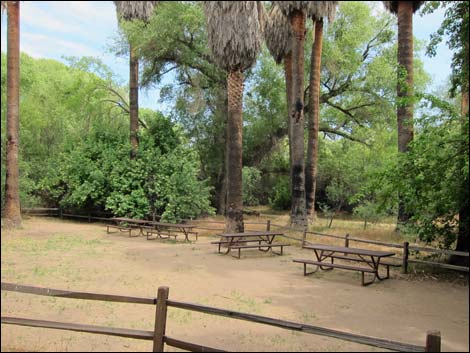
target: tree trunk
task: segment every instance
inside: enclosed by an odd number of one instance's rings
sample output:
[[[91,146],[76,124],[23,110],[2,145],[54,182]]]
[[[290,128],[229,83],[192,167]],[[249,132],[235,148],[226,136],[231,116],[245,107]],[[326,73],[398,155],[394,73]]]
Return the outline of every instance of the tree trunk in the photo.
[[[244,232],[243,213],[242,182],[242,135],[243,127],[242,112],[243,92],[244,84],[242,71],[229,71],[227,80],[228,100],[227,142],[227,193],[226,218],[226,232]]]
[[[5,226],[10,227],[19,227],[22,221],[21,216],[19,190],[19,167],[18,163],[19,149],[19,90],[20,68],[19,26],[19,16],[20,14],[19,1],[7,1],[7,16],[8,20],[7,37],[7,142],[5,198]]]
[[[130,115],[130,132],[131,154],[131,159],[134,159],[137,153],[138,145],[138,131],[139,127],[138,114],[138,102],[139,62],[138,58],[135,54],[135,50],[130,43],[129,47],[130,55],[130,70],[129,83],[130,89],[129,93]]]
[[[407,153],[410,143],[413,139],[414,134],[413,121],[413,28],[413,3],[410,1],[398,1],[398,71],[397,94],[397,115],[398,137],[398,149],[399,153]],[[406,205],[401,195],[399,195],[398,224],[402,224],[407,222],[411,216],[406,209]]]
[[[308,221],[313,223],[315,216],[315,199],[318,156],[318,143],[319,121],[320,107],[319,103],[320,95],[321,56],[322,50],[323,28],[323,19],[316,21],[314,19],[314,43],[312,47],[311,60],[309,103],[310,108],[308,112],[308,136],[307,155],[305,175],[306,203]]]
[[[291,103],[292,91],[292,51],[284,57],[284,68],[286,88],[286,95],[287,117],[288,138],[289,142],[289,157],[290,169],[291,167],[292,160],[291,131],[291,124],[290,113],[292,105]]]
[[[293,36],[292,57],[293,61],[292,68],[292,86],[290,114],[291,132],[291,140],[290,142],[292,150],[291,175],[291,195],[292,199],[291,214],[291,224],[295,226],[305,226],[306,222],[305,191],[304,150],[304,119],[303,115],[304,103],[304,51],[305,29],[305,14],[301,11],[295,11],[291,16],[291,22],[294,34]]]
[[[455,250],[467,252],[470,250],[470,241],[469,237],[470,227],[470,217],[469,190],[468,186],[469,184],[468,175],[464,174],[461,179],[462,185],[462,190],[460,194],[459,226],[457,241]],[[464,136],[468,133],[469,105],[468,83],[463,85],[462,90],[461,112],[462,126],[462,133]],[[450,262],[457,265],[468,266],[469,264],[469,257],[452,256]],[[464,155],[468,152],[466,144],[462,142],[462,166],[464,163]],[[468,57],[468,51],[467,53],[467,59]],[[464,171],[464,168],[460,169]]]

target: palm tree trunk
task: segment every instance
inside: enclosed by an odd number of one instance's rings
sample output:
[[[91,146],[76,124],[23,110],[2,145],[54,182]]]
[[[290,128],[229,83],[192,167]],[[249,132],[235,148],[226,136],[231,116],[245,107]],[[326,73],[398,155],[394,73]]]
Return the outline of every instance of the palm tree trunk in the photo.
[[[410,1],[398,1],[398,62],[399,66],[397,90],[397,98],[398,102],[397,109],[398,141],[398,152],[403,153],[408,151],[410,142],[412,141],[414,136],[413,119],[413,103],[412,99],[413,95],[413,3]],[[398,223],[406,223],[412,215],[406,212],[406,205],[400,194],[399,197]]]
[[[290,113],[291,107],[292,85],[292,53],[288,53],[284,59],[284,69],[286,88],[286,92],[287,116],[288,139],[289,141],[289,162],[292,163],[292,148],[290,143],[291,141],[291,124]]]
[[[19,89],[20,69],[19,26],[19,16],[20,14],[19,1],[7,1],[7,8],[8,23],[7,36],[7,147],[6,175],[5,194],[5,226],[10,227],[10,226],[17,227],[21,225],[21,216],[19,190],[19,168],[18,164],[19,146]]]
[[[242,71],[229,71],[227,80],[228,100],[227,142],[227,194],[226,217],[226,232],[244,232],[243,213],[242,184],[242,133],[243,129],[242,110],[244,80]]]
[[[305,226],[306,216],[304,154],[304,118],[303,114],[304,104],[304,52],[305,30],[305,14],[301,11],[295,11],[290,18],[294,34],[293,38],[292,55],[293,59],[292,70],[292,82],[291,105],[290,109],[291,139],[290,143],[292,150],[291,175],[291,195],[292,199],[291,214],[291,224]]]
[[[130,89],[129,93],[130,115],[130,132],[131,154],[131,159],[134,159],[137,153],[138,145],[138,86],[139,64],[138,58],[135,54],[135,50],[130,43],[129,47],[130,55],[130,70],[129,83]]]
[[[307,216],[310,222],[314,222],[315,212],[315,199],[318,156],[318,143],[319,123],[320,105],[319,107],[320,87],[321,61],[323,30],[323,19],[316,21],[314,19],[314,42],[311,55],[311,64],[309,102],[310,108],[308,114],[308,136],[307,155],[305,175],[305,180]]]

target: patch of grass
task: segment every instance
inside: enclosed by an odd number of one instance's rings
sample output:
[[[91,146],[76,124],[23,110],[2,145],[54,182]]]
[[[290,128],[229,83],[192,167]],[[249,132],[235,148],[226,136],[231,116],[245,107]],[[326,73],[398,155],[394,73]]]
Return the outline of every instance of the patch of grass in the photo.
[[[192,314],[190,311],[182,309],[174,308],[169,308],[168,313],[168,318],[172,320],[173,320],[179,324],[186,324],[190,323],[193,319]]]
[[[24,236],[6,241],[2,241],[2,252],[13,252],[16,254],[25,254],[49,256],[48,252],[58,252],[62,253],[72,251],[82,251],[96,255],[98,248],[103,249],[112,244],[112,242],[99,239],[85,239],[80,235],[54,235],[45,240],[36,238],[31,236]]]
[[[260,304],[255,299],[248,297],[245,296],[241,293],[235,290],[233,290],[230,294],[229,298],[234,300],[235,301],[236,309],[234,310],[241,311],[251,313],[258,313],[262,311],[262,307],[261,309]]]
[[[317,318],[315,313],[309,312],[305,312],[301,314],[300,317],[301,322],[306,323],[310,323],[316,320]]]

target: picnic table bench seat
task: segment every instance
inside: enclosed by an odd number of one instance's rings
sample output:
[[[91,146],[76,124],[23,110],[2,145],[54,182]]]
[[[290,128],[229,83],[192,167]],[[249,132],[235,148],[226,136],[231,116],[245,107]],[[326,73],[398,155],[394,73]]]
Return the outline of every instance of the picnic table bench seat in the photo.
[[[355,258],[356,257],[346,256],[334,255],[330,258],[352,261],[363,262],[370,264],[373,262],[371,260]],[[394,263],[387,261],[382,261],[381,260],[380,265],[386,266],[387,275],[387,279],[390,275],[390,271],[389,268],[392,267],[400,267],[403,265],[400,263]]]
[[[320,268],[327,267],[330,271],[334,268],[338,268],[340,269],[357,271],[361,272],[361,281],[363,286],[373,283],[373,281],[369,282],[365,282],[364,273],[375,273],[375,270],[371,268],[354,266],[342,264],[328,263],[310,260],[304,259],[293,259],[293,262],[299,263],[303,263],[304,267],[304,276],[306,276],[314,273]],[[316,270],[311,272],[307,272],[307,264],[312,265],[318,266]]]
[[[170,233],[172,232],[169,230],[161,230],[150,227],[151,228],[146,231],[147,240],[154,240],[158,238],[165,239],[166,239],[170,237],[174,237],[175,241],[178,234],[174,233]],[[157,234],[157,237],[152,237],[153,234]],[[166,236],[167,237],[162,237],[162,235]]]
[[[107,232],[108,234],[112,232],[109,231],[110,228],[114,228],[118,229],[123,232],[125,231],[129,232],[129,236],[131,236],[131,234],[132,228],[130,226],[116,225],[108,224],[107,227]],[[114,233],[116,233],[115,231]]]
[[[251,245],[235,245],[231,246],[231,249],[237,249],[238,251],[238,257],[240,260],[241,256],[241,249],[258,248],[258,250],[266,252],[270,250],[275,254],[278,255],[282,255],[283,253],[283,247],[286,246],[290,246],[290,244],[278,244],[280,243],[275,244],[271,244],[263,243],[265,244]],[[273,251],[272,250],[273,247],[280,247],[282,252],[278,253],[277,253]],[[268,248],[264,250],[260,248]]]

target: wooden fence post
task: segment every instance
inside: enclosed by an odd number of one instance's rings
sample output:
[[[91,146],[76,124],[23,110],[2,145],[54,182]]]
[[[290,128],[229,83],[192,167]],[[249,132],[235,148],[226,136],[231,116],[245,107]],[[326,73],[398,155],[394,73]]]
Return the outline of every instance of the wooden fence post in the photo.
[[[271,221],[269,220],[267,220],[266,227],[266,231],[270,231],[271,225]]]
[[[166,327],[167,311],[167,301],[169,293],[169,287],[159,287],[158,290],[156,308],[156,313],[154,334],[153,347],[153,352],[163,352],[164,348],[165,331]]]
[[[59,215],[60,219],[63,219],[63,211],[61,205],[59,208]]]
[[[408,266],[409,248],[409,242],[404,242],[403,251],[403,255],[402,272],[405,274],[409,273],[408,272]]]
[[[349,234],[346,234],[345,237],[345,243],[344,245],[347,249],[349,246]],[[348,254],[344,253],[345,256]]]
[[[425,352],[441,352],[441,338],[440,331],[429,331],[427,332],[426,341]]]

